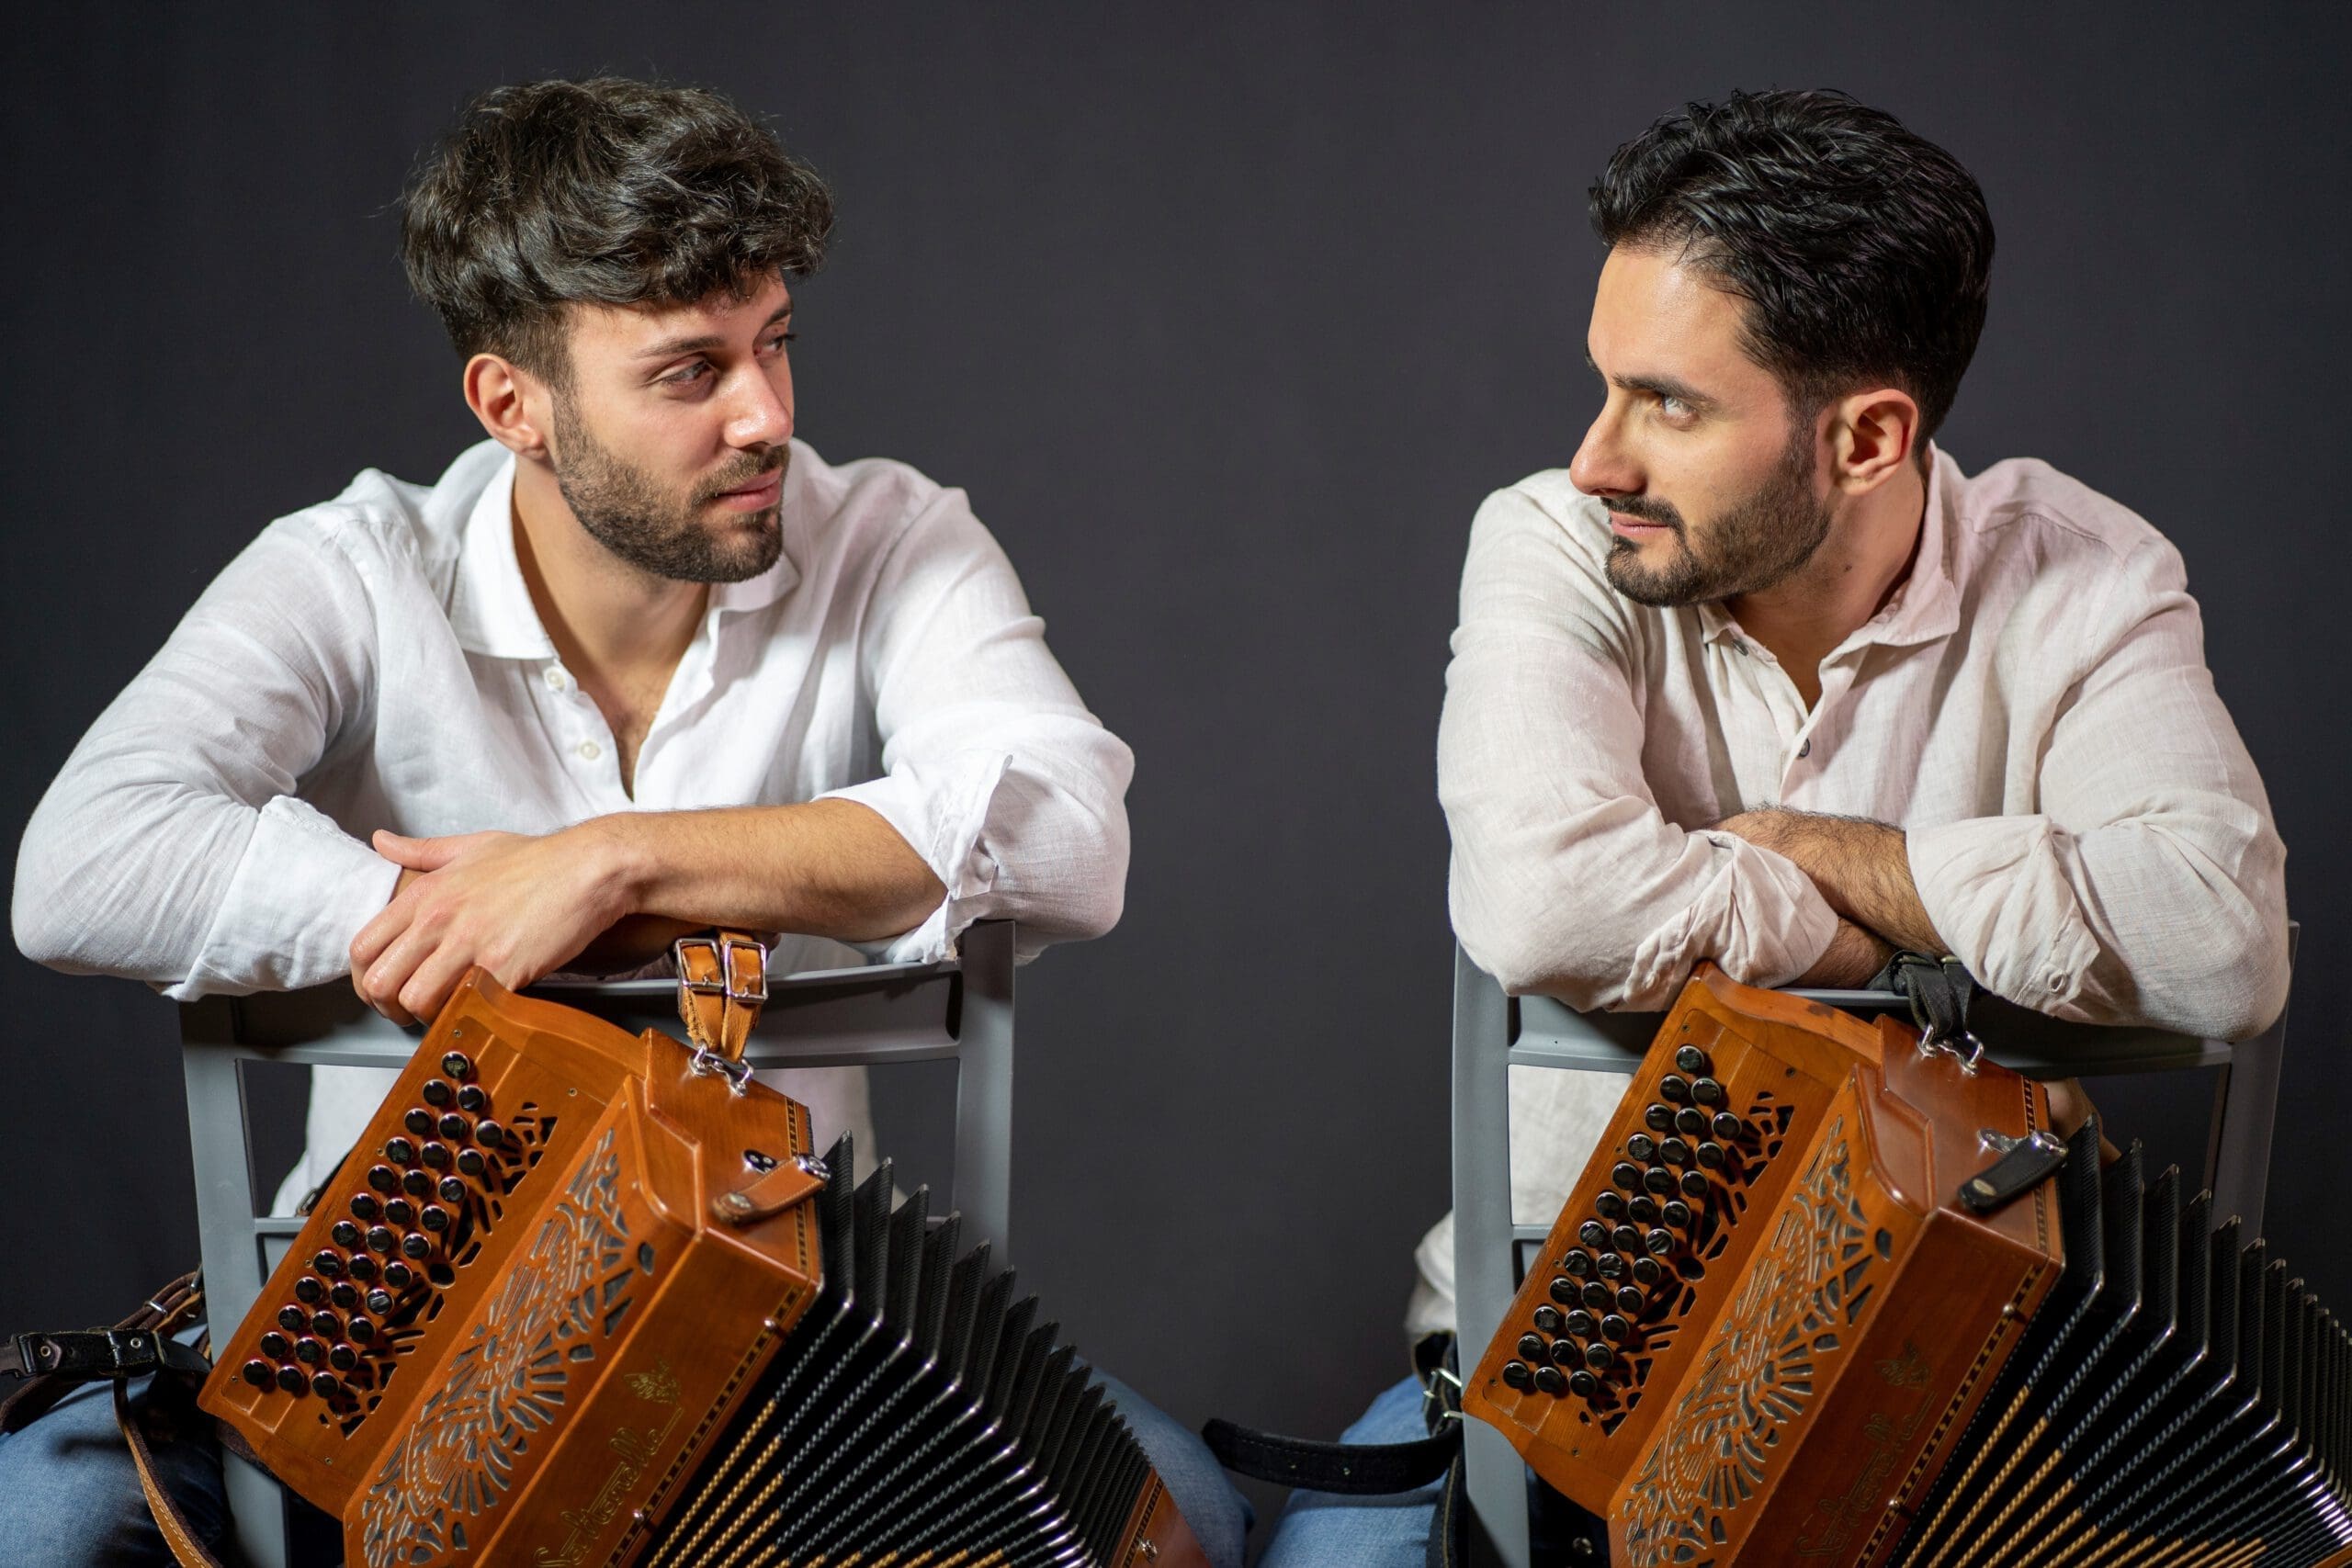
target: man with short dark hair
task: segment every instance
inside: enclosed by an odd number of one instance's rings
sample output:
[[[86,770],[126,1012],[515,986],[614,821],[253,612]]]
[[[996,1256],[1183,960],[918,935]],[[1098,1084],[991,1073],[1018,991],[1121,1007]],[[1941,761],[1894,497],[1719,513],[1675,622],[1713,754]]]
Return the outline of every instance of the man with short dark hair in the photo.
[[[76,750],[29,824],[18,862],[13,916],[19,946],[54,967],[136,976],[181,998],[311,985],[348,973],[363,998],[396,1021],[431,1018],[473,964],[516,987],[566,965],[642,963],[683,931],[713,924],[782,932],[779,970],[858,962],[845,942],[913,960],[944,957],[976,919],[1017,919],[1023,952],[1108,931],[1123,906],[1130,753],[1090,715],[1046,646],[1010,564],[958,492],[884,459],[831,465],[794,439],[791,280],[817,265],[832,217],[827,187],[730,103],[697,90],[601,79],[497,88],[470,106],[406,193],[402,240],[409,276],[464,356],[464,397],[489,436],[429,488],[364,471],[340,498],[276,522],[225,570]],[[101,1388],[91,1388],[0,1445],[0,1555],[41,1562],[164,1561]],[[307,1152],[278,1194],[281,1211],[329,1174],[394,1075],[322,1068],[314,1075]],[[1125,1394],[1120,1399],[1214,1556],[1238,1565],[1242,1513],[1229,1491],[1183,1496],[1188,1436]],[[775,1076],[815,1111],[820,1143],[867,1122],[862,1077],[821,1071]],[[209,1441],[161,1444],[165,1479],[204,1529],[221,1528],[218,1457]],[[159,1388],[141,1406],[157,1427],[194,1420]]]
[[[1992,990],[2059,1017],[2243,1037],[2267,1027],[2286,1001],[2283,853],[2259,779],[2212,687],[2178,552],[2141,518],[2036,460],[2005,461],[1971,477],[1932,445],[1984,325],[1994,233],[1978,186],[1950,154],[1840,93],[1776,92],[1689,107],[1617,151],[1590,197],[1605,258],[1585,344],[1604,400],[1571,464],[1490,496],[1473,525],[1440,738],[1440,790],[1453,838],[1451,912],[1466,953],[1513,992],[1552,994],[1581,1009],[1661,1009],[1702,959],[1751,984],[1861,985],[1898,949],[1956,954]],[[1512,1083],[1513,1217],[1548,1224],[1619,1100],[1622,1078],[1532,1071]],[[1264,1564],[1420,1562],[1428,1500],[1306,1498],[1293,1504]],[[1451,1217],[1424,1238],[1409,1324],[1418,1333],[1453,1326]],[[1385,1393],[1348,1437],[1371,1443],[1422,1436],[1419,1392],[1409,1381]]]

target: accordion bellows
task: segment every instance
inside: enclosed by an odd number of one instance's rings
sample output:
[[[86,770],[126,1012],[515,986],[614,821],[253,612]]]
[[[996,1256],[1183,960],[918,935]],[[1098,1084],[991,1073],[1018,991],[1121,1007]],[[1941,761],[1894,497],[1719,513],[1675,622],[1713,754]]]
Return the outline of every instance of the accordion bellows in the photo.
[[[686,1048],[653,1030],[637,1036],[554,1003],[513,996],[476,970],[445,1009],[241,1326],[221,1344],[201,1398],[290,1489],[341,1519],[353,1568],[666,1563],[973,1565],[1200,1564],[1199,1549],[1125,1422],[983,1247],[957,1258],[956,1217],[930,1224],[922,1192],[893,1210],[888,1166],[853,1190],[846,1142],[828,1164],[811,1157],[807,1110],[761,1085],[694,1071]]]
[[[1499,1427],[1543,1477],[1607,1521],[1619,1568],[1817,1562],[1846,1568],[2335,1568],[2352,1560],[2345,1460],[2352,1457],[2352,1343],[2314,1301],[2231,1224],[2213,1231],[2208,1198],[2183,1201],[2175,1172],[2143,1183],[2137,1148],[2103,1171],[2095,1124],[2061,1147],[2048,1134],[2045,1091],[1998,1066],[1922,1046],[1911,1031],[1738,985],[1704,968],[1679,998],[1465,1392],[1464,1409]],[[2007,1149],[2034,1137],[2058,1170],[1986,1209],[1987,1180]]]

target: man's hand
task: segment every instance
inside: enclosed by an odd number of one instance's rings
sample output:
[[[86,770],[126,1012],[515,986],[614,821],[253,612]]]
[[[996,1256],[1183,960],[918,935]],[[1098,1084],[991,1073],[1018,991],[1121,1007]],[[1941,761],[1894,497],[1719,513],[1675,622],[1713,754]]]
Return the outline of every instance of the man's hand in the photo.
[[[1903,949],[1939,956],[1951,951],[1929,919],[1909,870],[1905,837],[1900,829],[1871,820],[1767,808],[1737,814],[1714,826],[1785,857],[1804,871],[1839,917]]]
[[[479,964],[509,988],[527,985],[572,959],[626,914],[617,876],[592,836],[568,830],[540,837],[490,831],[437,839],[413,839],[379,830],[372,840],[377,852],[404,868],[393,898],[354,939],[350,952],[354,987],[362,999],[396,1022],[406,1024],[435,1015],[472,964]]]

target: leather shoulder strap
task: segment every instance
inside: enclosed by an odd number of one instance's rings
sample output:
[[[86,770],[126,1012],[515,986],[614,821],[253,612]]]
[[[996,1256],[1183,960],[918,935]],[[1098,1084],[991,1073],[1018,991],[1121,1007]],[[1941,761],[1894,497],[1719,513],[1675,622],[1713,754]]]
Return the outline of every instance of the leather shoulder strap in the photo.
[[[697,1071],[721,1071],[740,1084],[748,1072],[741,1066],[743,1051],[767,997],[766,946],[755,938],[741,931],[720,931],[713,934],[679,938],[672,949],[679,977],[679,1011],[695,1052]]]

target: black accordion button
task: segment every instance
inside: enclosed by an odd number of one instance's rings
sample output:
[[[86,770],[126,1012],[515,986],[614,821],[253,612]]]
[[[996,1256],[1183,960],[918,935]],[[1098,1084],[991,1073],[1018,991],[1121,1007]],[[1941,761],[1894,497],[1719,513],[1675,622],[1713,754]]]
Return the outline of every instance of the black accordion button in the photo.
[[[1535,1360],[1544,1358],[1548,1350],[1547,1343],[1543,1336],[1531,1332],[1521,1336],[1517,1342],[1517,1348],[1520,1355],[1527,1359]]]
[[[341,1337],[343,1326],[340,1318],[331,1312],[322,1311],[314,1314],[310,1321],[310,1326],[312,1332],[322,1339],[334,1339]]]
[[[357,1306],[361,1301],[360,1293],[356,1287],[347,1281],[339,1281],[329,1291],[329,1300],[333,1305],[342,1310],[348,1311]]]
[[[1558,1368],[1546,1365],[1535,1371],[1533,1375],[1536,1385],[1541,1391],[1548,1394],[1556,1395],[1563,1393],[1567,1386],[1567,1380]]]
[[[1708,1193],[1710,1185],[1707,1176],[1696,1170],[1686,1172],[1681,1179],[1681,1190],[1686,1198],[1696,1200],[1703,1199]]]
[[[429,1236],[420,1232],[412,1231],[401,1239],[400,1249],[402,1255],[413,1261],[422,1261],[431,1257],[434,1249],[433,1242]]]
[[[1721,1083],[1711,1077],[1700,1077],[1691,1084],[1691,1097],[1699,1105],[1719,1109],[1727,1103],[1727,1093]]]
[[[1676,1122],[1677,1113],[1673,1107],[1659,1103],[1653,1103],[1645,1111],[1645,1123],[1654,1132],[1664,1132],[1671,1130]]]
[[[1635,1190],[1640,1186],[1643,1173],[1640,1168],[1626,1162],[1619,1162],[1611,1168],[1611,1179],[1614,1185],[1628,1191]]]
[[[308,1326],[308,1315],[300,1306],[289,1304],[278,1310],[277,1320],[282,1329],[299,1334]]]
[[[416,1159],[416,1146],[413,1141],[404,1137],[396,1136],[387,1141],[385,1147],[385,1157],[395,1166],[410,1166],[414,1164]]]
[[[1624,1277],[1626,1270],[1624,1258],[1616,1252],[1611,1252],[1600,1255],[1596,1263],[1597,1271],[1601,1280],[1615,1280]]]
[[[1626,1152],[1630,1158],[1635,1161],[1646,1163],[1655,1157],[1657,1145],[1654,1139],[1644,1134],[1634,1134],[1627,1140]]]
[[[457,1170],[465,1176],[479,1179],[483,1176],[487,1168],[487,1162],[481,1152],[478,1148],[469,1147],[459,1150],[456,1161]]]
[[[435,1118],[430,1111],[422,1107],[411,1108],[403,1118],[403,1124],[409,1132],[420,1137],[429,1137],[434,1133]]]
[[[1536,1329],[1544,1334],[1556,1336],[1563,1331],[1565,1320],[1563,1314],[1556,1306],[1547,1303],[1537,1306],[1532,1314],[1532,1322]]]
[[[385,1205],[384,1221],[386,1225],[398,1229],[404,1229],[414,1225],[416,1213],[415,1206],[404,1198],[393,1200]]]
[[[405,1263],[395,1259],[384,1264],[382,1273],[385,1283],[396,1292],[405,1292],[415,1282],[416,1277],[413,1270]]]
[[[1590,1371],[1579,1370],[1570,1375],[1569,1383],[1571,1391],[1578,1396],[1589,1399],[1598,1394],[1600,1387],[1600,1380]]]
[[[1612,1233],[1611,1238],[1612,1246],[1617,1252],[1630,1254],[1637,1252],[1641,1245],[1641,1232],[1633,1225],[1619,1225]]]
[[[1580,1295],[1583,1304],[1588,1308],[1598,1311],[1607,1310],[1611,1303],[1613,1297],[1611,1286],[1597,1280],[1586,1283]]]
[[[1686,1202],[1675,1199],[1663,1205],[1660,1217],[1666,1224],[1679,1229],[1689,1229],[1694,1217],[1691,1210]]]
[[[331,1228],[330,1236],[337,1247],[347,1250],[358,1247],[363,1234],[359,1226],[350,1219],[337,1220]]]
[[[364,1253],[358,1253],[350,1258],[348,1268],[350,1278],[364,1284],[373,1282],[379,1276],[378,1264],[374,1258]]]
[[[347,1337],[356,1344],[367,1344],[374,1339],[377,1326],[368,1318],[356,1316],[350,1319],[346,1328]]]
[[[1520,1361],[1507,1361],[1501,1371],[1502,1381],[1510,1388],[1523,1392],[1532,1388],[1534,1382],[1534,1375],[1528,1367]]]
[[[445,1204],[461,1204],[465,1200],[468,1190],[464,1182],[458,1176],[445,1176],[436,1186],[436,1194]]]
[[[345,1262],[342,1256],[333,1250],[322,1250],[311,1259],[311,1269],[322,1277],[331,1280],[342,1277],[345,1270]]]
[[[1565,1327],[1567,1334],[1579,1337],[1589,1338],[1595,1331],[1596,1320],[1589,1312],[1579,1309],[1566,1314]]]
[[[1721,1169],[1725,1163],[1725,1152],[1723,1145],[1709,1140],[1699,1145],[1697,1152],[1698,1163],[1708,1169]]]
[[[366,1246],[370,1252],[381,1255],[390,1255],[398,1245],[398,1235],[387,1226],[379,1225],[369,1228],[365,1238]]]
[[[297,1339],[293,1348],[296,1360],[306,1365],[316,1365],[323,1359],[325,1346],[318,1339],[308,1335]]]
[[[1627,1206],[1628,1217],[1636,1224],[1652,1224],[1657,1223],[1661,1213],[1659,1203],[1652,1197],[1645,1194],[1634,1198]]]
[[[1692,1162],[1693,1155],[1690,1147],[1680,1136],[1666,1139],[1660,1148],[1661,1158],[1668,1164],[1677,1167],[1689,1167]]]
[[[1596,1372],[1607,1371],[1615,1361],[1615,1354],[1605,1343],[1594,1343],[1585,1347],[1585,1359],[1587,1366]]]
[[[291,1393],[301,1393],[308,1391],[309,1381],[298,1367],[291,1365],[282,1365],[277,1369],[276,1377],[277,1385],[282,1391]]]
[[[1616,1304],[1620,1313],[1630,1318],[1639,1316],[1647,1305],[1647,1299],[1642,1289],[1635,1285],[1628,1284],[1619,1289]],[[1604,1319],[1604,1331],[1607,1326]]]
[[[1611,1314],[1602,1318],[1600,1328],[1602,1339],[1612,1344],[1621,1343],[1628,1337],[1631,1332],[1631,1324],[1625,1316]]]
[[[1645,1186],[1652,1193],[1663,1196],[1674,1192],[1678,1187],[1678,1180],[1674,1171],[1663,1166],[1651,1168],[1645,1175]]]
[[[374,1193],[363,1192],[353,1196],[348,1206],[351,1213],[358,1220],[371,1222],[379,1216],[381,1210],[381,1201]],[[387,1170],[387,1175],[392,1177],[393,1183],[397,1185],[397,1176]]]
[[[340,1390],[340,1381],[333,1372],[322,1370],[314,1374],[310,1381],[311,1391],[322,1397],[334,1397]]]
[[[1645,1250],[1654,1256],[1663,1256],[1671,1252],[1676,1245],[1675,1239],[1669,1231],[1663,1228],[1652,1228],[1644,1235],[1643,1241]]]
[[[403,1176],[401,1185],[403,1192],[413,1196],[422,1196],[430,1191],[435,1179],[424,1169],[411,1169]]]
[[[379,1288],[368,1292],[363,1301],[367,1310],[380,1315],[391,1312],[395,1300],[390,1292]],[[356,1331],[364,1320],[354,1319],[352,1325],[354,1338],[362,1337]]]
[[[400,1176],[398,1171],[387,1165],[378,1165],[371,1168],[367,1179],[370,1187],[381,1193],[389,1194],[398,1190]],[[354,1213],[358,1213],[355,1200]],[[363,1214],[362,1218],[369,1217]]]
[[[504,1146],[508,1139],[507,1132],[499,1122],[484,1119],[474,1127],[474,1140],[486,1148],[495,1149]]]
[[[1678,1104],[1686,1104],[1691,1100],[1691,1089],[1689,1080],[1678,1075],[1667,1074],[1658,1081],[1657,1091],[1662,1100]]]
[[[322,1281],[313,1276],[305,1276],[295,1282],[293,1293],[297,1301],[308,1304],[315,1304],[324,1298],[326,1289]]]
[[[435,1108],[447,1108],[454,1102],[455,1091],[450,1083],[439,1077],[426,1080],[420,1090],[421,1097],[428,1106]]]
[[[1702,1137],[1707,1134],[1710,1125],[1708,1113],[1695,1108],[1687,1107],[1677,1113],[1673,1121],[1673,1131],[1689,1137]]]
[[[442,1072],[450,1079],[462,1083],[470,1079],[474,1072],[474,1064],[470,1058],[462,1053],[451,1052],[445,1055],[441,1060]]]
[[[1633,1266],[1634,1279],[1640,1284],[1646,1287],[1657,1285],[1664,1276],[1664,1268],[1655,1258],[1644,1257],[1635,1259]]]
[[[269,1362],[258,1359],[245,1361],[241,1370],[241,1374],[245,1382],[258,1388],[268,1389],[275,1382],[275,1369]]]
[[[478,1116],[489,1107],[489,1095],[478,1085],[467,1085],[458,1090],[457,1103],[459,1109]]]
[[[1580,1241],[1588,1247],[1600,1248],[1608,1246],[1609,1227],[1597,1220],[1588,1220],[1579,1224],[1577,1235]]]
[[[1566,1366],[1574,1366],[1578,1362],[1581,1353],[1580,1346],[1573,1339],[1564,1337],[1555,1339],[1548,1346],[1548,1353],[1552,1360]]]
[[[447,1144],[434,1140],[424,1145],[420,1151],[420,1160],[423,1165],[432,1170],[447,1170],[454,1163],[452,1151]]]
[[[471,1123],[464,1117],[455,1112],[447,1112],[441,1117],[437,1125],[438,1133],[442,1138],[452,1143],[463,1142],[470,1135]]]
[[[1562,1258],[1560,1266],[1564,1272],[1577,1280],[1581,1280],[1590,1276],[1594,1266],[1591,1255],[1580,1249],[1573,1249]]]
[[[1628,1211],[1628,1202],[1623,1195],[1613,1190],[1604,1190],[1595,1196],[1594,1204],[1595,1211],[1604,1220],[1614,1222],[1624,1217]]]
[[[1695,1076],[1712,1072],[1712,1064],[1706,1053],[1697,1046],[1685,1045],[1679,1048],[1676,1054],[1676,1065],[1683,1074]]]
[[[337,1344],[330,1348],[328,1355],[329,1365],[338,1371],[348,1372],[358,1365],[359,1358],[357,1352],[349,1344]]]
[[[425,1230],[436,1233],[446,1232],[451,1224],[452,1217],[447,1210],[436,1204],[425,1206],[418,1221]]]
[[[1727,1111],[1719,1111],[1713,1114],[1707,1131],[1716,1141],[1726,1143],[1736,1141],[1746,1135],[1747,1129],[1739,1117]]]
[[[1565,1275],[1555,1276],[1549,1290],[1553,1300],[1565,1304],[1573,1303],[1581,1299],[1581,1288],[1575,1280]]]
[[[263,1355],[276,1361],[283,1361],[291,1352],[291,1343],[284,1334],[272,1330],[262,1335],[258,1342],[258,1348]]]

